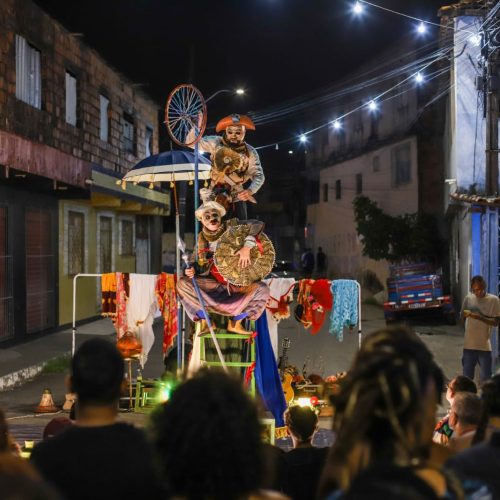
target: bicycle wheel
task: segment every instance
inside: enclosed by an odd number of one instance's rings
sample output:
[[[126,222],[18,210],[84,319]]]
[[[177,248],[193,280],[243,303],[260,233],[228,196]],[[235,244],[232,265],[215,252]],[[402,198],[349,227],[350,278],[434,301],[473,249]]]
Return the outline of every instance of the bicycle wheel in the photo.
[[[207,120],[206,105],[202,94],[196,87],[190,84],[181,84],[174,88],[168,97],[165,112],[165,121],[168,133],[172,140],[176,143],[183,146],[192,146],[200,140],[205,130]]]

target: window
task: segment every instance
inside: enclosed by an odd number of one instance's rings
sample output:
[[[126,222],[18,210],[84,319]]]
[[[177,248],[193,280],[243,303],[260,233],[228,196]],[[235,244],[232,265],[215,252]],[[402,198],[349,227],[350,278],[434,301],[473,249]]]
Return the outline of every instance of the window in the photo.
[[[358,195],[362,194],[363,190],[363,178],[361,173],[357,173],[359,174],[356,174],[356,194]]]
[[[328,183],[324,183],[322,187],[323,189],[323,194],[322,199],[323,197],[323,202],[328,202],[328,193],[329,187]]]
[[[65,87],[65,95],[66,99],[65,103],[66,113],[66,122],[71,125],[76,126],[77,122],[77,81],[75,76],[68,72],[66,72]]]
[[[411,183],[411,143],[407,143],[394,147],[391,152],[392,185],[395,187],[406,184]]]
[[[152,153],[153,147],[153,130],[151,127],[147,126],[145,130],[145,151],[146,157],[150,156],[154,153]]]
[[[99,97],[100,99],[100,139],[105,142],[108,142],[109,138],[110,120],[110,109],[109,104],[110,102],[108,98],[101,94]]]
[[[135,138],[134,121],[132,116],[128,114],[124,113],[123,118],[123,138],[124,150],[130,153],[135,154]]]
[[[80,212],[70,211],[68,213],[68,230],[67,234],[68,240],[68,275],[73,276],[84,271],[84,214]]]
[[[112,217],[104,216],[100,216],[99,219],[99,269],[99,273],[105,273],[112,272],[113,264],[112,251],[113,253],[113,221]]]
[[[342,193],[341,180],[336,180],[335,184],[335,188],[336,198],[338,200],[342,199],[341,198]]]
[[[23,37],[16,35],[16,97],[20,100],[41,110],[41,79],[40,56],[40,52],[26,41]]]
[[[133,219],[121,219],[119,228],[120,234],[120,254],[129,256],[134,254],[134,223]]]
[[[379,172],[380,170],[380,157],[378,156],[374,156],[372,159],[372,171],[375,172]]]

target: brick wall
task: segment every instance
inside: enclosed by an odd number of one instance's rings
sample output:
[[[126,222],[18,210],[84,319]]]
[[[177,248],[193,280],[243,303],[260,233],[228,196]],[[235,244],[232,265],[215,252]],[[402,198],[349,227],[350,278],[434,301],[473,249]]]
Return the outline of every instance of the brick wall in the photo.
[[[83,43],[83,38],[72,35],[59,23],[43,12],[39,7],[29,0],[1,0],[0,5],[0,129],[36,142],[45,144],[84,161],[92,163],[123,174],[140,159],[146,156],[145,142],[146,126],[153,128],[152,153],[158,152],[158,105],[115,70],[94,51]],[[42,93],[41,110],[33,107],[16,98],[16,59],[15,34],[22,36],[41,53]],[[65,76],[67,70],[77,78],[77,126],[66,123],[65,110]],[[123,116],[124,112],[133,117],[135,132],[135,154],[125,152],[123,144]],[[107,142],[100,140],[100,93],[110,100],[109,138]]]

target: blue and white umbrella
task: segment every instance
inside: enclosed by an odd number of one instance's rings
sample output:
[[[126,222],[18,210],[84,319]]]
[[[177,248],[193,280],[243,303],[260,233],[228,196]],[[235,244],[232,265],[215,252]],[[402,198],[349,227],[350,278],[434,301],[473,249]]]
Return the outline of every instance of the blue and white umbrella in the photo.
[[[190,151],[182,151],[170,151],[164,152],[150,156],[142,160],[138,163],[123,177],[123,181],[136,183],[145,182],[151,183],[158,182],[193,181],[195,176],[195,153]],[[209,178],[211,166],[210,160],[200,154],[198,157],[198,179],[204,180]]]

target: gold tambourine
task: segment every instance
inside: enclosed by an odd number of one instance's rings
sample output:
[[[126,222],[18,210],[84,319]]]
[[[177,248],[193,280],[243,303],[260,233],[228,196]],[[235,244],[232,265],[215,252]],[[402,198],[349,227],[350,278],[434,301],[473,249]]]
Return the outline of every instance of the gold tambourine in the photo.
[[[249,266],[243,269],[239,267],[239,255],[236,253],[242,248],[249,233],[250,229],[250,225],[236,225],[228,228],[219,240],[217,246],[214,256],[214,261],[220,274],[231,284],[239,286],[247,286],[256,281],[261,280],[271,272],[275,261],[275,250],[273,245],[269,238],[263,233],[258,234],[259,244],[251,249],[250,254],[250,258],[251,262]]]

